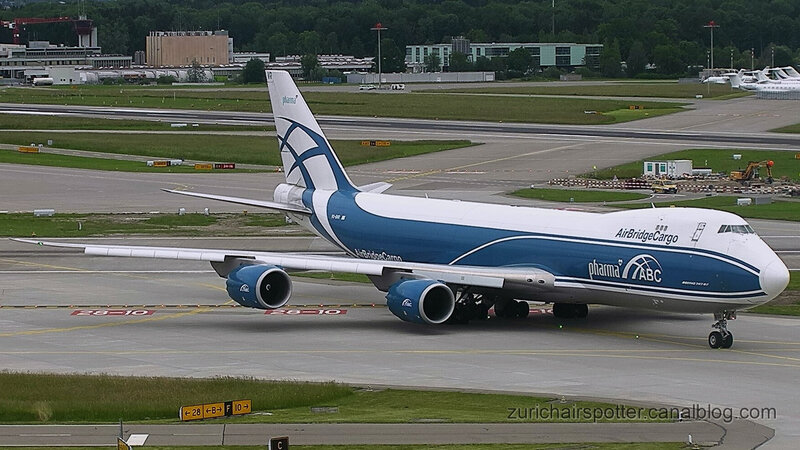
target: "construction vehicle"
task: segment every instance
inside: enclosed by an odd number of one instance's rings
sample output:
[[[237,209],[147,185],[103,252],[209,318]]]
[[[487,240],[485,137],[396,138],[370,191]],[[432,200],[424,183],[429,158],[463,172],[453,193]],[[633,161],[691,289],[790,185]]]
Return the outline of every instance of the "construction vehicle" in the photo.
[[[677,193],[677,185],[669,180],[663,179],[659,179],[653,181],[650,188],[654,193],[667,194],[673,194]]]
[[[772,184],[773,180],[771,168],[775,163],[771,160],[765,160],[763,161],[749,161],[747,166],[744,170],[732,171],[729,178],[733,181],[737,181],[743,184],[748,184],[749,182],[760,178],[759,173],[760,168],[765,167],[767,171],[767,177],[765,181]]]

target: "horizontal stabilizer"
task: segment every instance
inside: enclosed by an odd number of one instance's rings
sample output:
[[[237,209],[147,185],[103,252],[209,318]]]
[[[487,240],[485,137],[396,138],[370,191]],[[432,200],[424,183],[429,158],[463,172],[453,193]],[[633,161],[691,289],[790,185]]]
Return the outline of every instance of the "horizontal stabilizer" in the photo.
[[[166,189],[162,189],[163,191],[176,194],[221,201],[245,205],[272,209],[284,212],[290,212],[304,214],[308,215],[312,214],[311,210],[301,206],[287,204],[275,202],[227,196],[191,192]]]
[[[362,192],[375,193],[382,193],[392,187],[392,184],[384,182],[376,182],[368,185],[360,186],[357,189]]]

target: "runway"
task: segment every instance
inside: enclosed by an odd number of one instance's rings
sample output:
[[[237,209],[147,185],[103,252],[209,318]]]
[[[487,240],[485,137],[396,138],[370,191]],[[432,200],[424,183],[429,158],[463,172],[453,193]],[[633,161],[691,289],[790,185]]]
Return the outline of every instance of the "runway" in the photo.
[[[222,281],[205,263],[88,257],[71,252],[0,241],[0,365],[8,370],[166,375],[195,377],[229,375],[284,379],[333,380],[350,383],[496,390],[609,399],[613,402],[652,402],[679,406],[712,405],[737,410],[774,407],[778,417],[756,421],[777,431],[769,448],[791,448],[800,437],[800,407],[792,400],[800,370],[800,319],[742,314],[729,325],[737,340],[733,350],[713,351],[705,343],[712,319],[705,316],[654,313],[593,306],[588,320],[557,321],[544,307],[524,320],[490,320],[465,326],[423,327],[402,322],[385,309],[383,295],[369,285],[314,281],[295,277],[295,293],[288,313],[270,315],[231,306]],[[358,185],[387,180],[398,194],[530,205],[536,202],[504,196],[507,191],[563,176],[693,146],[728,148],[734,145],[797,151],[800,137],[766,133],[768,120],[761,116],[766,103],[704,102],[690,117],[677,115],[652,125],[642,122],[586,132],[577,128],[519,124],[465,124],[370,118],[321,119],[330,138],[467,138],[485,145],[359,166],[347,171]],[[181,206],[190,211],[241,211],[243,207],[165,194],[160,188],[178,187],[240,197],[270,198],[272,188],[283,180],[283,174],[134,174],[0,164],[3,210],[24,211],[51,206],[61,212],[175,211]],[[800,227],[795,223],[752,220],[753,226],[793,269],[800,269]],[[214,239],[202,244],[196,240],[175,240],[174,245],[322,251],[331,249],[318,241],[263,239]],[[261,124],[269,116],[235,113],[169,112],[160,117],[165,120],[256,121]],[[800,117],[789,103],[769,102],[784,117]],[[136,238],[126,243],[168,245],[164,239]],[[122,117],[140,117],[141,110],[115,110]],[[724,131],[735,126],[748,132]]]

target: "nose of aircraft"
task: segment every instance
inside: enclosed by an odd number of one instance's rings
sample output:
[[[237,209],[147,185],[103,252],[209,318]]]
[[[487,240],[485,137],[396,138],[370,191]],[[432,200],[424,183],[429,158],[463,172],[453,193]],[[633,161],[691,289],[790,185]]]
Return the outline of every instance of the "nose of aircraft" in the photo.
[[[768,264],[760,273],[760,283],[762,288],[768,295],[769,299],[773,299],[785,289],[789,282],[790,276],[788,269],[782,261],[776,257],[773,261]]]

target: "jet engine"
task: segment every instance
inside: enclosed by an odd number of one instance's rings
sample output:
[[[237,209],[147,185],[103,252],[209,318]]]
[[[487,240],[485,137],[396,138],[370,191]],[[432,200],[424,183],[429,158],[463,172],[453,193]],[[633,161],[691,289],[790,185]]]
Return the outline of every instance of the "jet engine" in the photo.
[[[401,280],[391,286],[386,296],[388,308],[395,315],[405,321],[417,323],[440,324],[446,321],[453,313],[455,306],[454,294],[451,289],[441,282],[428,279],[418,280]]]
[[[291,295],[292,289],[291,279],[287,273],[278,267],[269,265],[243,265],[236,268],[229,273],[226,283],[227,292],[232,299],[243,306],[259,309],[275,309],[284,306],[288,301]]]

